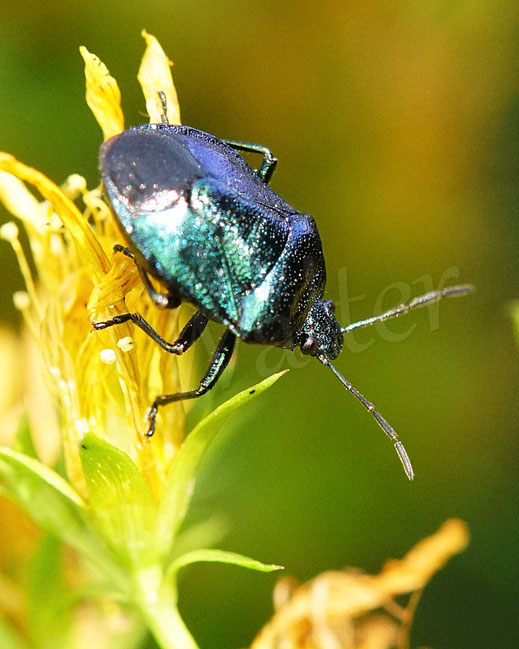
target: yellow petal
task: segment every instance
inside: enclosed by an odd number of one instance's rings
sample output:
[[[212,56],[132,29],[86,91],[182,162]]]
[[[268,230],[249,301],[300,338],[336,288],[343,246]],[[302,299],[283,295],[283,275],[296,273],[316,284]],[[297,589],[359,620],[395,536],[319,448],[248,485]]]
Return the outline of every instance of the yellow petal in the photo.
[[[22,163],[9,154],[0,152],[0,170],[11,174],[36,188],[39,192],[51,205],[74,241],[80,254],[97,279],[101,279],[111,266],[100,244],[84,219],[82,214],[70,199],[61,191],[57,185],[40,172]]]
[[[146,106],[150,119],[150,123],[162,123],[163,108],[159,92],[164,92],[166,99],[167,109],[166,113],[168,124],[181,124],[180,117],[180,112],[176,90],[172,79],[171,70],[172,63],[167,57],[157,39],[152,35],[143,30],[142,34],[147,45],[138,74],[138,79],[141,85],[146,102]]]
[[[22,181],[9,173],[0,171],[0,199],[4,204],[7,210],[26,224],[31,225],[37,229],[42,213],[40,204],[32,194],[31,194]]]
[[[450,557],[464,549],[469,539],[466,523],[457,519],[452,519],[444,523],[437,532],[421,541],[402,560],[394,560],[385,565],[380,575],[372,576],[356,571],[326,572],[296,589],[290,598],[279,607],[271,621],[267,624],[251,645],[251,649],[270,649],[281,646],[285,640],[288,647],[303,647],[326,646],[322,644],[303,644],[308,639],[315,639],[316,630],[323,630],[323,622],[329,629],[341,623],[350,634],[352,629],[369,620],[368,612],[384,607],[405,624],[410,624],[414,604],[398,614],[393,598],[409,592],[419,592],[433,575],[437,571],[443,567]],[[385,640],[385,634],[379,634],[380,628],[377,632],[379,640]],[[380,643],[368,646],[388,646]]]
[[[356,645],[356,649],[391,649],[397,646],[405,646],[402,642],[398,643],[399,635],[399,628],[397,624],[387,616],[381,615],[373,615],[365,619],[359,627],[358,634],[360,642]]]
[[[437,532],[421,541],[401,560],[392,560],[385,565],[381,574],[378,578],[380,588],[391,596],[406,592],[418,590],[424,587],[434,574],[444,566],[448,559],[465,548],[469,540],[469,534],[466,524],[458,519],[448,519]]]
[[[87,309],[90,319],[95,320],[100,315],[105,318],[111,317],[110,310],[111,306],[123,300],[129,291],[137,286],[141,285],[141,281],[134,262],[123,255],[119,255],[109,271],[101,281],[95,285],[88,299]]]
[[[117,82],[110,74],[104,63],[96,56],[88,51],[85,47],[81,45],[80,52],[85,62],[86,92],[87,103],[103,131],[105,140],[123,131],[124,127],[124,118],[121,106],[121,94]]]
[[[11,444],[16,432],[22,412],[23,407],[21,401],[23,376],[20,370],[20,347],[18,338],[11,330],[4,326],[0,326],[0,357],[2,361],[0,373],[0,444]]]

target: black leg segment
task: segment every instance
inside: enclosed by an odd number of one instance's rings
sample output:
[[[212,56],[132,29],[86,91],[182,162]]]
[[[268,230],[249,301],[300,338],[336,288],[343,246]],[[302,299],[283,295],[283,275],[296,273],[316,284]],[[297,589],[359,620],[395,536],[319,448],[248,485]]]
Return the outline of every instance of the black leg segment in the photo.
[[[119,324],[131,321],[166,351],[173,354],[181,355],[185,352],[196,342],[203,332],[208,322],[207,317],[201,311],[197,311],[184,327],[177,340],[172,343],[167,341],[159,335],[145,319],[140,314],[132,313],[120,314],[107,321],[93,323],[94,330],[101,330]]]
[[[133,260],[135,260],[135,258],[133,254],[129,248],[120,244],[115,244],[113,247],[113,253],[120,252],[126,256]]]
[[[147,434],[150,438],[154,433],[157,413],[159,407],[170,403],[188,399],[193,399],[203,395],[211,389],[216,383],[227,366],[231,358],[234,349],[236,337],[229,329],[223,335],[213,355],[208,368],[197,389],[187,392],[163,395],[158,396],[151,406],[148,416],[149,425]]]

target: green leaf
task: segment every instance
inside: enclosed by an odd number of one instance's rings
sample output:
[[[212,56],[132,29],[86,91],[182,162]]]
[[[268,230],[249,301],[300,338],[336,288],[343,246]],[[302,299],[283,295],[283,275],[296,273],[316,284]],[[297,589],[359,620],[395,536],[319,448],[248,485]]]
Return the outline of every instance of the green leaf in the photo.
[[[92,532],[85,519],[86,505],[74,489],[60,476],[37,460],[26,456],[10,448],[0,446],[0,474],[6,481],[7,494],[15,500],[40,527],[83,553],[121,592],[125,592],[127,579],[108,554],[106,548]]]
[[[185,554],[174,560],[167,570],[167,577],[175,579],[179,569],[187,565],[198,562],[214,562],[234,565],[248,569],[263,572],[271,572],[285,569],[283,566],[272,564],[265,564],[259,561],[237,553],[214,549],[200,549]]]
[[[37,458],[37,454],[34,447],[30,429],[29,420],[27,414],[24,414],[21,419],[19,424],[17,433],[12,448],[17,451],[29,457]]]
[[[81,498],[73,488],[52,470],[35,459],[6,447],[0,447],[0,474],[6,481],[6,486],[11,496],[16,500],[35,522],[45,530],[57,536],[76,548],[81,549],[91,545],[82,514],[85,506]]]
[[[207,448],[228,418],[232,414],[240,407],[272,386],[287,370],[269,377],[256,385],[241,392],[223,404],[201,421],[187,437],[173,462],[167,481],[163,497],[160,504],[158,524],[156,533],[157,537],[157,546],[165,556],[171,548],[175,535],[185,517],[194,488],[196,473],[201,459]]]
[[[120,592],[127,591],[127,577],[113,561],[107,552],[106,548],[92,532],[85,519],[86,507],[78,493],[62,478],[52,470],[37,460],[26,456],[10,448],[0,446],[0,476],[5,479],[7,492],[41,528],[83,553]]]
[[[28,601],[28,619],[33,644],[40,649],[48,649],[65,645],[65,640],[70,624],[70,594],[65,586],[62,575],[62,545],[56,537],[49,535],[42,540],[28,568],[28,583],[27,587]]]
[[[175,538],[173,552],[169,558],[171,560],[199,548],[217,545],[227,534],[229,526],[220,516],[206,519],[193,524],[181,530]]]
[[[136,566],[140,568],[155,561],[156,556],[153,545],[157,514],[157,507],[144,479],[130,457],[115,447],[92,434],[86,434],[81,445],[80,456],[88,491],[90,504],[89,513],[97,528],[107,544],[117,556],[127,567]]]

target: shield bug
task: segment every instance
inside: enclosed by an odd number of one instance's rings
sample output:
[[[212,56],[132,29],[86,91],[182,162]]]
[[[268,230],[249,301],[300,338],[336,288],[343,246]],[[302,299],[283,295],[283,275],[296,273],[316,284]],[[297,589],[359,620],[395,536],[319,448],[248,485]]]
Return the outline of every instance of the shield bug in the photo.
[[[169,353],[181,355],[199,338],[210,319],[227,327],[198,386],[193,391],[157,396],[148,411],[148,434],[153,436],[158,408],[171,402],[199,397],[213,387],[230,361],[237,336],[248,343],[278,346],[313,356],[330,369],[348,391],[352,393],[372,415],[392,442],[409,480],[414,476],[411,462],[397,434],[375,408],[332,364],[343,346],[343,334],[402,314],[445,297],[462,295],[470,291],[470,286],[455,286],[428,293],[375,317],[341,327],[335,317],[333,301],[323,299],[326,276],[321,240],[313,218],[292,208],[267,185],[278,162],[268,148],[253,144],[220,139],[188,126],[161,123],[132,127],[105,142],[100,149],[100,165],[105,192],[128,247],[114,247],[134,259],[149,296],[158,307],[175,308],[184,300],[198,309],[174,342],[165,341],[138,313],[121,314],[107,321],[93,323],[97,330],[131,321]],[[258,170],[252,170],[239,151],[261,154],[262,162]],[[164,294],[153,289],[151,275],[165,288]]]

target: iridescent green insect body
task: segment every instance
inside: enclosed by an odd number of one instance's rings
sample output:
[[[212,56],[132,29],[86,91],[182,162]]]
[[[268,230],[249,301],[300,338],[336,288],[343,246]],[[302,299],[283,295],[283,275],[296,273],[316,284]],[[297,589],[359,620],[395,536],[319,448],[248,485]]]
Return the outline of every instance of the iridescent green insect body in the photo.
[[[209,320],[215,320],[227,328],[197,389],[188,392],[157,396],[150,409],[148,435],[153,435],[158,407],[174,401],[199,397],[213,387],[230,360],[237,336],[247,343],[265,344],[291,349],[299,348],[330,368],[344,386],[362,402],[392,441],[408,477],[413,478],[413,470],[406,452],[395,431],[375,409],[329,362],[337,357],[343,345],[343,333],[393,317],[445,297],[468,293],[470,286],[456,286],[427,294],[378,316],[341,328],[335,317],[333,301],[323,299],[326,276],[321,240],[313,218],[294,209],[270,189],[268,184],[277,162],[266,147],[245,143],[225,141],[190,127],[165,124],[150,124],[131,128],[104,143],[99,154],[105,191],[128,245],[117,249],[134,258],[150,297],[161,308],[175,308],[184,300],[198,309],[174,343],[167,342],[138,314],[123,314],[105,322],[94,323],[94,328],[100,329],[131,320],[170,353],[182,354],[199,338]],[[237,150],[260,153],[264,159],[259,170],[252,170]],[[155,277],[167,290],[160,294],[151,285],[149,275]]]

